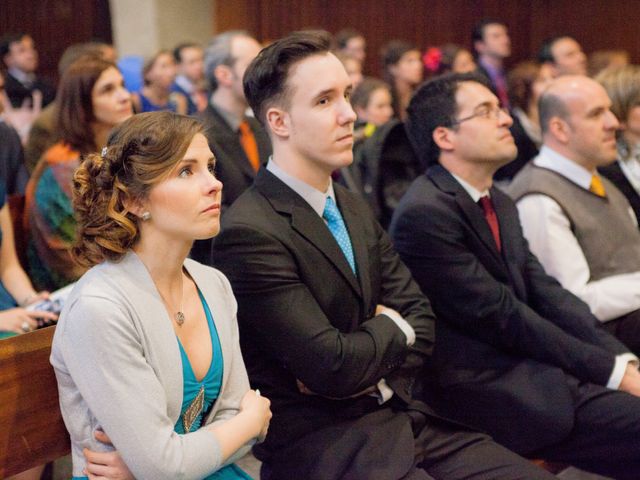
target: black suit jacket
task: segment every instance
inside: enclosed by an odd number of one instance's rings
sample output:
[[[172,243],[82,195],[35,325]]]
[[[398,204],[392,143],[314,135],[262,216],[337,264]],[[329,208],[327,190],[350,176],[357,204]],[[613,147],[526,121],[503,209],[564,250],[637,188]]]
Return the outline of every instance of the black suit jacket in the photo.
[[[210,147],[216,158],[216,177],[223,183],[222,196],[222,209],[225,210],[252,184],[255,177],[255,172],[240,142],[238,132],[233,130],[216,109],[209,104],[205,110],[198,115],[205,128],[205,133]],[[267,134],[257,120],[247,117],[247,119],[256,139],[261,163],[265,165],[271,153],[271,144]],[[196,241],[190,254],[193,259],[205,264],[210,264],[214,239]]]
[[[40,90],[42,94],[42,107],[46,106],[54,100],[56,92],[54,87],[44,80],[38,77],[36,79],[34,83],[28,88],[7,72],[5,75],[5,89],[8,97],[13,107],[17,108],[21,107],[25,99],[31,99],[34,90]]]
[[[618,162],[617,161],[609,165],[598,169],[600,173],[612,182],[625,196],[629,202],[637,218],[640,222],[640,196],[624,174]]]
[[[515,203],[500,191],[492,187],[491,196],[499,222],[502,252],[498,251],[482,211],[458,182],[442,166],[436,165],[415,181],[397,209],[391,227],[391,233],[398,251],[424,292],[431,300],[438,319],[434,357],[437,373],[436,391],[442,412],[492,434],[497,441],[512,449],[525,454],[559,441],[568,435],[573,426],[574,410],[573,386],[579,381],[605,385],[613,369],[616,354],[628,351],[620,342],[599,328],[587,305],[561,287],[555,279],[547,275],[528,247],[522,232]]]
[[[222,201],[223,209],[229,206],[253,183],[255,173],[240,142],[238,132],[233,130],[218,112],[209,104],[204,112],[200,115],[210,147],[216,158],[216,175],[223,184]],[[266,133],[257,120],[247,117],[248,122],[256,138],[261,163],[265,165],[271,153],[271,143]]]
[[[223,225],[214,250],[214,264],[228,276],[238,301],[238,315],[243,353],[252,384],[272,401],[273,417],[266,442],[255,449],[256,455],[273,467],[273,478],[331,479],[336,478],[400,478],[410,469],[414,459],[413,435],[408,415],[395,415],[390,405],[409,405],[414,377],[432,348],[434,334],[433,317],[429,304],[392,248],[389,238],[373,217],[364,200],[334,183],[337,202],[352,240],[358,275],[354,275],[336,241],[319,215],[297,194],[266,169],[261,169],[255,182],[223,216]],[[406,347],[406,337],[388,316],[374,314],[378,303],[397,310],[415,330],[417,339],[413,348]],[[396,393],[395,399],[381,407],[375,398],[367,395],[347,398],[377,384],[382,377]],[[305,395],[298,392],[297,379],[318,395]]]

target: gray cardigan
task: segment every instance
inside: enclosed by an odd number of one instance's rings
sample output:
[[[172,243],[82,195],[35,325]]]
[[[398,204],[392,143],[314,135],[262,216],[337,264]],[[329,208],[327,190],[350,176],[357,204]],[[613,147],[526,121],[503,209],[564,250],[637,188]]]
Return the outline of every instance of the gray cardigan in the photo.
[[[134,252],[129,252],[119,263],[106,262],[90,269],[78,282],[65,304],[54,336],[51,359],[57,377],[62,415],[71,436],[74,476],[81,476],[85,463],[82,448],[104,451],[107,447],[94,439],[95,429],[102,428],[137,479],[202,479],[222,466],[221,449],[213,434],[202,428],[192,433],[181,435],[173,431],[181,411],[183,387],[181,355],[173,327],[157,290],[145,266]],[[224,371],[220,394],[204,424],[214,424],[237,415],[242,396],[250,388],[240,349],[236,317],[237,305],[227,278],[218,271],[187,259],[184,265],[205,298],[212,313],[222,348]],[[244,455],[250,447],[246,444],[226,464]]]

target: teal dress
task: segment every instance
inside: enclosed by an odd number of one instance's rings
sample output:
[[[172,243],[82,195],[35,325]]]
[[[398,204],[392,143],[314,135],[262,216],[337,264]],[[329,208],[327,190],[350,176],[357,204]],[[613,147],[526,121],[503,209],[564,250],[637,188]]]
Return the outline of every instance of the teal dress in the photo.
[[[223,363],[222,352],[216,328],[209,308],[199,289],[198,292],[205,312],[212,343],[212,362],[208,371],[203,379],[199,382],[196,378],[184,348],[178,338],[182,361],[184,385],[183,396],[183,401],[180,418],[173,429],[178,433],[187,433],[195,431],[200,428],[206,412],[210,411],[211,407],[217,398],[222,384],[223,370]],[[231,464],[207,476],[204,480],[251,480],[251,478],[235,464]]]
[[[177,337],[181,355],[184,385],[183,390],[183,400],[180,417],[174,427],[174,431],[180,434],[192,432],[199,429],[206,414],[211,408],[218,396],[222,385],[223,369],[223,362],[221,346],[211,312],[202,294],[198,291],[205,312],[212,343],[212,360],[209,370],[201,381],[197,380],[193,371],[187,355],[180,341]],[[234,464],[230,464],[211,474],[202,480],[253,480],[244,471]],[[88,477],[73,477],[73,480],[87,480]]]

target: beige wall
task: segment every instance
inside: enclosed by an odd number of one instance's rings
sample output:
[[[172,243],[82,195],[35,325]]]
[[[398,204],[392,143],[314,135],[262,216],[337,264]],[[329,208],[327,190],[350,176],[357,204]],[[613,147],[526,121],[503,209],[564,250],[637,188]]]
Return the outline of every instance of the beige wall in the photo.
[[[213,0],[110,0],[113,40],[120,56],[133,55],[151,56],[154,52],[161,48],[170,49],[180,42],[187,41],[194,41],[205,45],[213,33],[214,15]]]

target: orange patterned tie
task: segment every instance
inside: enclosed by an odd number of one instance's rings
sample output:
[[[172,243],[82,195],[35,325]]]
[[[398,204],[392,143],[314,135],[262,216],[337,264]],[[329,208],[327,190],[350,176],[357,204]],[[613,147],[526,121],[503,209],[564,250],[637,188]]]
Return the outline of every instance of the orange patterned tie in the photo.
[[[599,176],[594,174],[592,177],[590,186],[589,190],[593,193],[601,197],[605,197],[606,193],[602,182]]]
[[[249,160],[251,165],[256,172],[260,169],[260,162],[257,144],[255,137],[247,121],[245,120],[240,123],[239,129],[240,131],[240,142]]]

